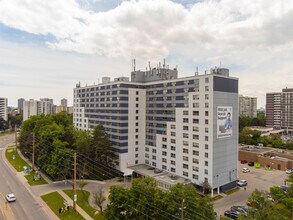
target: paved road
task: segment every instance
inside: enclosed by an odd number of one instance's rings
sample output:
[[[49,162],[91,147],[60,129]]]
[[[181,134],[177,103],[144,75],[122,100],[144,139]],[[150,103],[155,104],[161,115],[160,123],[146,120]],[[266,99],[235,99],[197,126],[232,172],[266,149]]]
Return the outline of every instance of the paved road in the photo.
[[[7,165],[4,161],[2,152],[4,148],[10,145],[14,140],[14,135],[7,136],[0,136],[0,178],[1,176],[0,183],[0,193],[3,195],[13,192],[17,199],[17,201],[9,204],[10,209],[13,214],[15,220],[21,219],[38,220],[50,220],[47,216],[40,205],[38,204],[34,198],[25,187],[19,180]],[[2,199],[3,201],[3,197],[1,195]],[[0,216],[2,215],[0,212]],[[0,219],[1,220],[1,216]]]

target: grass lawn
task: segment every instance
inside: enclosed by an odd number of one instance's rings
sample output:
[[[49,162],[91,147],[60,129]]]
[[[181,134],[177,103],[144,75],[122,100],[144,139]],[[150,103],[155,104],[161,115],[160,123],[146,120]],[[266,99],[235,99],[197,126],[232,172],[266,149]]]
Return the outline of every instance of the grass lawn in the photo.
[[[64,213],[59,214],[59,208],[63,207],[64,198],[57,192],[53,192],[42,196],[41,197],[47,204],[56,215],[62,220],[81,220],[85,219],[77,212],[74,212],[74,211],[71,205],[69,211],[62,212]]]
[[[237,187],[229,190],[225,192],[223,192],[227,195],[229,195],[241,189],[240,188],[238,185]]]
[[[25,178],[29,181],[27,182],[31,185],[40,185],[47,184],[47,182],[42,176],[39,180],[35,181],[33,180],[34,178],[35,172],[31,172],[29,175],[25,175]]]
[[[96,216],[95,213],[97,210],[90,206],[88,201],[89,199],[90,193],[87,191],[83,190],[83,193],[81,190],[77,190],[77,205],[83,209],[89,215],[94,219],[97,220],[104,220],[104,217],[98,214]],[[64,190],[64,194],[65,192],[72,200],[73,198],[73,190]]]
[[[26,166],[30,167],[18,154],[15,148],[7,148],[5,152],[5,155],[7,159],[14,168],[19,172],[23,171],[23,167]],[[15,159],[13,161],[12,156],[15,155]]]

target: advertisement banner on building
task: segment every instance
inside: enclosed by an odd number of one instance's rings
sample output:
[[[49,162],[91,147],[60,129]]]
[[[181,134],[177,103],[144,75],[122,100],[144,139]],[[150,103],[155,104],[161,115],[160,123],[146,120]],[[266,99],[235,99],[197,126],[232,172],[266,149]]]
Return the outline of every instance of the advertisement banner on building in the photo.
[[[232,119],[232,114],[233,108],[230,106],[218,106],[217,109],[217,138],[225,138],[232,137],[232,128],[233,124]]]

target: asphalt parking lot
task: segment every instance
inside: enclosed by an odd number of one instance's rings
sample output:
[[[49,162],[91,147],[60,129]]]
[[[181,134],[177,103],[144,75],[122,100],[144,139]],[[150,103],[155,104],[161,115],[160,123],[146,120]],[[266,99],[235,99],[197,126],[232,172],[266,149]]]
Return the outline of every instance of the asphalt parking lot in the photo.
[[[214,208],[218,215],[223,215],[225,210],[229,210],[231,206],[236,205],[242,205],[246,206],[246,202],[250,194],[256,189],[269,191],[270,187],[277,185],[284,185],[284,181],[288,176],[285,171],[273,170],[267,171],[262,167],[257,169],[253,167],[250,167],[246,164],[242,164],[239,162],[238,166],[239,174],[238,172],[239,179],[247,180],[248,184],[245,191],[243,187],[238,191],[230,195],[228,195],[221,199],[217,200],[214,204]],[[251,171],[248,173],[242,173],[242,168],[247,167]]]

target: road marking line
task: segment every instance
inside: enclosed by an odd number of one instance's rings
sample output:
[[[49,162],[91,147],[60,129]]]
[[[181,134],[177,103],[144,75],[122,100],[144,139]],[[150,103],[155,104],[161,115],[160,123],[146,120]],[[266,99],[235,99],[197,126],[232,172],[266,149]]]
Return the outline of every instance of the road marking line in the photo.
[[[0,211],[1,211],[3,218],[4,216],[4,212],[0,206]]]
[[[4,200],[5,202],[5,199],[4,195],[0,192],[0,194]]]

